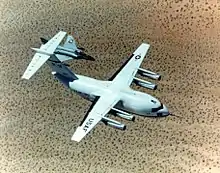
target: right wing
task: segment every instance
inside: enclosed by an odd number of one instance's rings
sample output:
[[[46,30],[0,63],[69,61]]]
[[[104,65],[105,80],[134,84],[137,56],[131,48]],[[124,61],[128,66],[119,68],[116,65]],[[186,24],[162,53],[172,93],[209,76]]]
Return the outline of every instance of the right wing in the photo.
[[[101,121],[103,117],[105,117],[108,112],[117,104],[120,99],[118,95],[119,94],[115,94],[110,93],[103,95],[102,95],[93,106],[91,110],[91,111],[88,112],[88,115],[86,115],[85,119],[82,123],[82,125],[78,127],[71,139],[78,142],[84,137],[94,128],[97,123]]]

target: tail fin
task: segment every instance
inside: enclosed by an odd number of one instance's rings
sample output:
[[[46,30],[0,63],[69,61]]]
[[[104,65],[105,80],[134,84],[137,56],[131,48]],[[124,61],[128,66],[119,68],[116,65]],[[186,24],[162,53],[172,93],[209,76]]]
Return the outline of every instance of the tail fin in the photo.
[[[52,55],[47,62],[47,64],[51,67],[52,71],[52,74],[62,83],[67,87],[69,87],[69,82],[73,82],[73,81],[78,79],[76,75],[63,63],[54,55]]]

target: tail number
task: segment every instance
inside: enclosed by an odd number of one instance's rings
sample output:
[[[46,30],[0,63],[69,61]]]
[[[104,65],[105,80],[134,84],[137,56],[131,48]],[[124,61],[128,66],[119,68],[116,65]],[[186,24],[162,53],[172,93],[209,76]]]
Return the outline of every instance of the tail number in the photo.
[[[92,118],[90,118],[86,123],[86,124],[83,128],[84,131],[86,132],[92,123],[93,123],[94,119]]]

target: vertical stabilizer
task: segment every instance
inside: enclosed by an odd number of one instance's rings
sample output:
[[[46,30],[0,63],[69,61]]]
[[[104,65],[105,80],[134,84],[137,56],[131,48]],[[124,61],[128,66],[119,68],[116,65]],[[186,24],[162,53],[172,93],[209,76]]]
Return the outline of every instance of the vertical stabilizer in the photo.
[[[78,79],[76,75],[64,64],[54,55],[52,55],[47,62],[47,64],[51,67],[52,71],[52,74],[62,83],[67,87],[69,87],[69,82],[73,82],[73,81]]]

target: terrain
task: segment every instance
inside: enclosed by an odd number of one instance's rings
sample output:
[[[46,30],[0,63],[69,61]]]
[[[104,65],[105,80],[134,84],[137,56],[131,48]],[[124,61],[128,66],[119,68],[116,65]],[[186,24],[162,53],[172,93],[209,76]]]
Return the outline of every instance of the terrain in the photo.
[[[204,1],[186,0],[158,1],[141,0],[133,1],[101,0],[91,1],[51,0],[47,1],[37,0],[0,0],[0,150],[0,173],[60,172],[131,173],[151,172],[174,173],[194,172],[199,173],[220,173],[220,61],[220,3],[214,0]],[[135,123],[114,117],[127,125],[127,131],[120,131],[100,123],[88,136],[79,143],[69,140],[91,104],[66,88],[60,83],[54,79],[48,66],[44,66],[29,81],[20,79],[22,75],[35,53],[29,47],[40,47],[40,37],[50,38],[60,30],[73,33],[79,45],[85,48],[87,53],[96,58],[94,62],[82,60],[68,62],[75,73],[93,77],[99,79],[107,80],[142,42],[150,43],[151,47],[141,67],[160,73],[162,77],[162,81],[154,81],[158,86],[158,90],[152,91],[136,86],[131,86],[138,90],[152,94],[164,103],[175,116],[157,119],[137,116]]]

